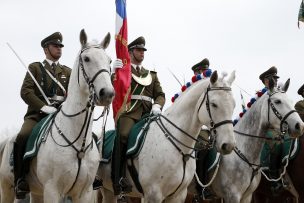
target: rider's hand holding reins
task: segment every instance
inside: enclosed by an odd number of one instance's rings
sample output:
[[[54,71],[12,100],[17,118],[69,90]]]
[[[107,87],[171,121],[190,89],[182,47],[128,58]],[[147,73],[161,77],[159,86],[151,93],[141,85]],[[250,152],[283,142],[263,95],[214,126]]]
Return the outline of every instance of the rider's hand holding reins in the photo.
[[[42,112],[46,114],[51,114],[57,111],[57,109],[56,108],[52,106],[45,105],[39,110]]]
[[[158,115],[161,114],[161,106],[158,104],[153,104],[152,107],[151,113],[154,115]]]

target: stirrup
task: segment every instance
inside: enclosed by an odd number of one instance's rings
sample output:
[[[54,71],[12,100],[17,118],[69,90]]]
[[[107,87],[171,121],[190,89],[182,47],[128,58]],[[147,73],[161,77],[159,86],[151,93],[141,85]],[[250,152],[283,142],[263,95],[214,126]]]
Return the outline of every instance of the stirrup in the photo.
[[[119,185],[121,186],[122,192],[124,194],[132,192],[132,185],[131,185],[126,177],[122,177],[119,181]]]
[[[103,182],[102,179],[101,179],[97,176],[96,176],[93,183],[93,190],[98,190],[99,189],[103,186]]]
[[[122,194],[120,194],[117,199],[117,203],[127,203],[128,202],[126,196]]]
[[[16,184],[15,189],[16,199],[25,199],[27,193],[31,192],[30,191],[28,183],[23,179],[18,179]]]

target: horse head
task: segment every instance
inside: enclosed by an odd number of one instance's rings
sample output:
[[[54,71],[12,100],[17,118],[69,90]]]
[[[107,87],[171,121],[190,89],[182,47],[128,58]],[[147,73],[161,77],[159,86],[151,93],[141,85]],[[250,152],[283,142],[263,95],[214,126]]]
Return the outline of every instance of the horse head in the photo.
[[[226,81],[224,75],[220,79],[218,76],[217,71],[212,73],[210,78],[210,82],[205,93],[201,97],[199,100],[199,109],[198,107],[199,114],[198,116],[201,123],[210,128],[211,134],[215,139],[215,145],[218,151],[223,154],[227,154],[231,153],[235,145],[235,137],[234,137],[232,121],[231,120],[235,106],[235,101],[232,94],[231,89],[231,85],[235,78],[235,71],[233,71],[229,78]],[[206,107],[207,108],[202,108],[204,102]]]
[[[80,33],[80,37],[81,49],[78,59],[78,83],[82,83],[83,91],[87,91],[90,95],[91,94],[96,104],[104,106],[109,105],[112,101],[114,97],[114,89],[111,82],[110,71],[110,64],[111,60],[109,56],[106,54],[105,50],[108,46],[110,42],[110,34],[108,33],[105,37],[101,43],[95,41],[91,42],[87,42],[87,36],[83,28]],[[82,71],[83,80],[79,82],[80,76],[81,78],[80,70]]]
[[[281,134],[288,132],[289,136],[296,138],[302,135],[304,128],[304,124],[301,119],[299,115],[296,111],[292,102],[289,98],[286,93],[289,87],[290,79],[288,79],[282,87],[278,88],[274,87],[267,91],[267,95],[265,95],[264,103],[268,103],[264,105],[262,110],[263,114],[262,120],[264,124],[265,123],[264,127],[273,129],[277,129]]]

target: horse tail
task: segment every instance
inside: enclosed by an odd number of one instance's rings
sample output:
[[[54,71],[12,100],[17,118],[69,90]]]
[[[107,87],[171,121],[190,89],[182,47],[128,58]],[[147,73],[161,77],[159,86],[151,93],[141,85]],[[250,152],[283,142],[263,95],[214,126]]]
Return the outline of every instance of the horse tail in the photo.
[[[0,165],[1,165],[4,152],[4,150],[6,146],[9,142],[11,139],[15,139],[15,138],[17,135],[17,133],[13,133],[8,131],[7,129],[6,131],[1,133],[0,136],[1,137],[0,142]]]

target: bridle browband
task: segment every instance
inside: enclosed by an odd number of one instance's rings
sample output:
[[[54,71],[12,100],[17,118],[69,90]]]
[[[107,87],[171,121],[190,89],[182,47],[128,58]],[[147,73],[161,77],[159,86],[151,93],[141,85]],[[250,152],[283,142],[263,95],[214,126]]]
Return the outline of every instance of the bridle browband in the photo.
[[[60,144],[54,139],[51,128],[50,133],[53,140],[56,145],[63,147],[67,147],[71,146],[77,153],[78,165],[78,169],[76,177],[72,186],[69,191],[70,192],[74,186],[78,178],[80,169],[81,161],[85,154],[87,150],[91,146],[92,149],[93,145],[93,138],[91,142],[88,146],[85,146],[89,127],[95,105],[95,100],[96,94],[94,84],[94,82],[99,75],[104,72],[108,73],[110,76],[110,72],[107,69],[103,68],[101,69],[90,79],[84,68],[83,61],[81,57],[81,54],[86,50],[93,48],[103,49],[103,47],[99,45],[100,46],[91,46],[83,48],[80,52],[78,58],[79,56],[78,75],[78,83],[80,86],[79,81],[79,73],[81,68],[83,75],[83,76],[85,80],[89,87],[89,93],[90,91],[89,99],[85,108],[78,112],[73,114],[68,114],[63,111],[62,107],[60,107],[60,112],[66,117],[71,117],[69,118],[75,117],[82,114],[82,113],[86,112],[85,119],[80,131],[78,135],[74,141],[70,141],[64,134],[56,123],[55,120],[56,114],[53,119],[50,127],[54,124],[55,127],[60,136],[68,143],[65,145]],[[74,145],[75,141],[76,143],[80,138],[82,134],[84,130],[85,131],[80,150],[77,149]]]

